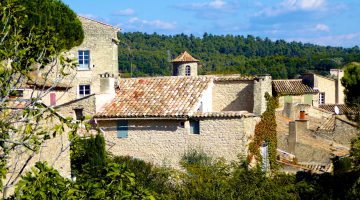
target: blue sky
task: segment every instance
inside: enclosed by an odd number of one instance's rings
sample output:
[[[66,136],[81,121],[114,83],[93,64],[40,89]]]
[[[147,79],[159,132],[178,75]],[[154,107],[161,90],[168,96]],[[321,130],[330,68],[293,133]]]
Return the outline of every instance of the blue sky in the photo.
[[[235,35],[252,35],[264,38],[267,37],[273,40],[278,39],[284,39],[288,41],[295,41],[308,42],[323,45],[351,47],[356,45],[360,46],[360,0],[354,0],[190,0],[184,0],[180,1],[170,0],[62,0],[80,15],[102,21],[121,28],[123,32],[133,32],[137,31],[151,33],[156,32],[160,34],[193,34],[197,36],[202,36],[204,32],[220,35],[230,34]]]

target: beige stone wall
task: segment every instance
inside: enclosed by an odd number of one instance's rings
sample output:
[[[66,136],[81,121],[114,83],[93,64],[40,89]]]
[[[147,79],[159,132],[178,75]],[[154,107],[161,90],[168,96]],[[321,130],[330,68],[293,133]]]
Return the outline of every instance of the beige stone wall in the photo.
[[[253,112],[254,102],[254,87],[253,80],[243,81],[226,81],[214,82],[213,93],[213,106],[212,108],[213,112],[224,111],[242,111],[244,110],[249,112]]]
[[[320,91],[318,92],[325,92],[325,104],[335,104],[336,102],[336,81],[322,76],[317,75],[313,75],[315,76],[314,84],[314,88],[316,88]]]
[[[96,103],[95,95],[90,95],[80,99],[74,100],[58,106],[56,109],[60,114],[66,117],[71,117],[75,119],[75,110],[73,109],[83,109],[83,115],[85,116],[89,116],[91,117],[95,115],[96,106],[95,101]]]
[[[69,101],[69,95],[67,91],[65,90],[55,90],[49,91],[45,89],[46,90],[41,90],[37,89],[35,90],[29,89],[25,89],[23,94],[24,94],[23,98],[26,99],[34,98],[39,99],[41,99],[44,104],[48,106],[50,106],[50,93],[55,93],[56,97],[56,105],[59,105],[65,103]]]
[[[115,76],[113,77],[118,77],[118,48],[116,42],[113,40],[118,38],[117,37],[118,30],[114,28],[104,24],[80,17],[81,22],[82,22],[85,35],[85,39],[81,45],[70,50],[69,52],[72,57],[77,58],[79,50],[90,50],[90,69],[86,70],[77,70],[72,73],[76,73],[75,78],[72,83],[73,88],[69,91],[70,95],[70,100],[76,99],[78,96],[78,85],[87,84],[91,84],[91,93],[100,93],[100,74],[108,73]]]
[[[17,146],[11,153],[7,164],[8,172],[5,179],[3,179],[4,186],[10,186],[6,191],[7,196],[13,194],[15,187],[10,183],[16,184],[21,178],[17,178],[24,165],[25,167],[21,175],[23,175],[34,167],[35,163],[39,161],[43,161],[47,162],[48,166],[51,166],[58,170],[61,176],[68,178],[72,177],[71,176],[70,157],[70,142],[68,138],[67,130],[66,127],[64,133],[48,140],[42,143],[38,152],[31,158],[30,156],[33,152],[23,146]],[[52,128],[60,122],[55,118],[49,118],[45,121],[42,121],[39,125],[43,130],[51,133],[53,132]]]
[[[190,63],[173,63],[173,67],[174,67],[173,71],[173,75],[178,76],[185,76],[186,74],[186,66],[190,66],[191,71],[190,76],[197,76],[198,74],[198,63],[196,62],[192,62]]]
[[[253,85],[254,83],[253,98],[253,107],[252,112],[257,115],[261,115],[265,111],[267,107],[267,103],[265,98],[265,94],[268,93],[270,94],[268,95],[272,95],[272,79],[270,75],[261,75],[257,78],[255,79]]]
[[[99,125],[104,131],[105,138],[107,142],[109,151],[115,155],[128,155],[148,161],[159,165],[163,165],[175,167],[179,167],[179,162],[182,156],[187,150],[194,149],[199,149],[203,150],[210,155],[217,157],[223,157],[227,160],[235,160],[239,154],[247,156],[248,144],[254,133],[256,123],[260,120],[257,116],[253,118],[229,119],[205,119],[200,121],[200,135],[190,134],[189,123],[185,123],[185,128],[180,127],[180,121],[176,120],[133,120],[129,121],[129,125],[128,138],[117,138],[116,121],[98,121]]]

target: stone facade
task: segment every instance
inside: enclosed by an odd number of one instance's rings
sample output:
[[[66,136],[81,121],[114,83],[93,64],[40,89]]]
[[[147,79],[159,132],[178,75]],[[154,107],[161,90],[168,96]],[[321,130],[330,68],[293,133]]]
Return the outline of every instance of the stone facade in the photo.
[[[104,132],[104,135],[108,145],[108,150],[115,155],[128,155],[148,161],[158,165],[162,165],[175,167],[179,167],[179,162],[183,154],[190,149],[199,149],[203,150],[210,155],[216,157],[223,157],[228,161],[237,159],[238,155],[246,156],[248,152],[248,145],[253,136],[256,123],[261,119],[258,117],[240,118],[204,118],[199,120],[200,130],[200,134],[191,134],[189,122],[185,119],[172,120],[170,119],[140,119],[128,120],[128,138],[117,138],[117,121],[113,120],[99,120],[98,124]]]
[[[68,139],[67,130],[66,126],[64,133],[48,140],[46,140],[42,143],[38,152],[31,158],[32,151],[31,151],[23,146],[18,146],[11,152],[10,157],[7,164],[8,172],[7,176],[3,181],[4,185],[6,189],[6,196],[13,194],[15,187],[11,184],[12,182],[16,183],[21,178],[16,178],[19,174],[22,167],[25,166],[25,167],[21,175],[24,175],[34,167],[35,163],[39,161],[46,162],[50,166],[54,167],[60,174],[62,176],[66,178],[71,178],[70,155],[70,142]],[[42,127],[43,130],[49,132],[53,132],[53,124],[60,124],[59,120],[55,118],[45,118],[48,119],[39,123],[39,127]],[[29,162],[26,164],[27,160]]]
[[[213,89],[213,97],[212,110],[213,112],[226,111],[240,111],[245,110],[249,112],[253,112],[254,102],[254,80],[245,80],[243,81],[215,81]]]
[[[318,90],[319,91],[319,95],[322,93],[326,94],[325,95],[325,100],[324,104],[335,104],[336,102],[337,95],[336,91],[337,85],[335,80],[331,78],[326,77],[315,74],[304,74],[303,77],[304,83],[305,83],[311,87]],[[318,103],[321,104],[321,102]]]
[[[254,79],[254,88],[253,99],[254,97],[253,112],[255,114],[260,115],[264,112],[265,112],[267,106],[267,102],[265,98],[265,94],[268,93],[270,96],[272,93],[272,79],[270,75],[261,75]]]
[[[73,48],[65,54],[71,58],[79,60],[79,51],[89,51],[89,68],[84,68],[78,67],[72,70],[65,71],[70,74],[68,75],[60,82],[70,84],[69,90],[61,91],[54,90],[50,91],[56,93],[57,101],[57,106],[69,102],[71,102],[83,96],[79,96],[79,85],[90,85],[90,94],[99,94],[103,93],[101,90],[101,77],[105,74],[114,79],[117,80],[118,74],[118,45],[117,34],[119,29],[109,25],[96,21],[82,17],[78,17],[82,23],[85,37],[83,43],[79,46]],[[49,106],[50,98],[50,93],[41,98],[45,104]],[[91,107],[95,109],[87,114],[96,113],[95,107]],[[52,74],[52,78],[55,79],[55,74]],[[84,104],[85,108],[88,105]]]
[[[92,117],[94,114],[95,116],[96,106],[96,98],[94,94],[93,94],[85,97],[68,102],[55,107],[58,112],[64,116],[71,117],[74,119],[76,119],[76,115],[75,110],[81,110],[83,116],[87,116]]]
[[[198,63],[196,62],[181,62],[179,63],[173,63],[173,75],[176,76],[186,76],[186,67],[189,66],[190,68],[190,76],[197,76],[198,74]]]

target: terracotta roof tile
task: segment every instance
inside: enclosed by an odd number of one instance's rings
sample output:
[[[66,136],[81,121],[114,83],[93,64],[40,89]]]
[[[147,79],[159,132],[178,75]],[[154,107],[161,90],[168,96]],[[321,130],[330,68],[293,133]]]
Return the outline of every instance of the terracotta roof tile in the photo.
[[[196,77],[164,77],[142,78],[137,78],[119,79],[119,88],[115,98],[109,103],[104,106],[100,112],[95,115],[99,118],[120,117],[182,117],[187,116],[195,110],[196,103],[198,103],[203,92],[209,85],[212,80],[210,77],[202,76]]]
[[[170,62],[198,62],[200,61],[194,58],[186,51],[185,51],[182,53],[177,57]]]
[[[319,105],[319,108],[326,110],[335,114],[334,107],[336,106],[338,107],[340,112],[339,113],[340,115],[344,115],[346,113],[356,113],[356,111],[355,111],[344,104],[321,104],[323,105]]]
[[[281,95],[293,95],[312,94],[317,93],[315,90],[307,85],[304,84],[301,79],[292,79],[288,80],[273,80],[272,82],[273,88],[275,91],[277,93]]]

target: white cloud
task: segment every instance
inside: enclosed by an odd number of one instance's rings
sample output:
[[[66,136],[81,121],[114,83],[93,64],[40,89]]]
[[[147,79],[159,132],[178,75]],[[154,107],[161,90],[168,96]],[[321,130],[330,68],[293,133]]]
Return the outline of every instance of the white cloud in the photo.
[[[156,19],[158,20],[145,20],[135,17],[128,19],[128,22],[130,26],[142,27],[148,27],[151,29],[169,30],[172,30],[176,28],[176,23],[172,22],[167,22],[163,21]]]
[[[286,39],[289,41],[298,41],[305,42],[322,45],[337,46],[348,47],[352,47],[359,44],[360,42],[360,32],[356,32],[358,33],[351,33],[338,35],[324,36],[317,37],[311,38],[292,38]]]
[[[328,26],[324,24],[317,24],[315,27],[315,31],[322,31],[329,32],[330,30],[329,26]]]
[[[194,3],[179,5],[177,6],[178,8],[194,10],[210,9],[214,9],[218,10],[225,9],[227,6],[228,5],[226,1],[222,0],[211,0],[211,1],[204,3]]]
[[[213,1],[208,3],[209,7],[216,9],[220,9],[223,8],[226,4],[226,2],[222,0],[215,0]]]
[[[276,16],[285,13],[289,12],[302,10],[306,11],[319,10],[325,10],[326,8],[326,0],[285,0],[275,6],[269,7],[265,7],[259,12],[254,15],[257,16],[263,15],[267,16]]]
[[[128,16],[136,14],[134,13],[136,12],[132,9],[130,8],[126,8],[128,9],[120,10],[113,12],[113,14],[123,16]]]

